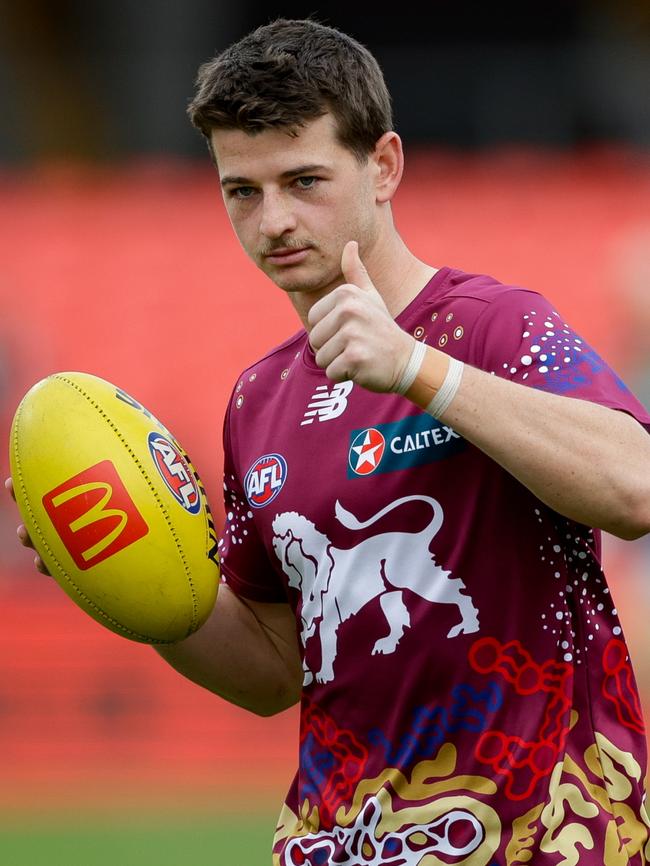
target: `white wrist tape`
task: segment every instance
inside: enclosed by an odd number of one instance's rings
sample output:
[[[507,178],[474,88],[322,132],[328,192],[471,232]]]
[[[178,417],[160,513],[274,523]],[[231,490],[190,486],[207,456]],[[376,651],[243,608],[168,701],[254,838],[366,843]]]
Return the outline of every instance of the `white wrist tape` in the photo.
[[[440,388],[425,410],[426,413],[431,415],[436,418],[440,417],[448,407],[456,394],[461,382],[464,366],[463,362],[449,356],[449,364],[446,376]]]
[[[426,350],[426,344],[416,340],[413,347],[410,357],[399,382],[395,388],[395,392],[404,396],[413,383],[419,371],[425,356]]]

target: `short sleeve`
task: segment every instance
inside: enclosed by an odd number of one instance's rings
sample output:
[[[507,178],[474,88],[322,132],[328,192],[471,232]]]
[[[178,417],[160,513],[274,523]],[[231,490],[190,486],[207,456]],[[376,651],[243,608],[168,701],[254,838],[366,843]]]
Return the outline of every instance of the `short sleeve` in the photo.
[[[242,483],[235,466],[230,431],[230,405],[225,415],[223,431],[224,471],[223,489],[225,520],[219,543],[222,579],[236,594],[254,601],[267,602],[287,602],[287,597],[281,580],[268,558],[266,550],[255,525],[255,516],[246,499]]]
[[[502,293],[488,305],[478,320],[478,328],[473,337],[472,354],[476,366],[494,374],[531,387],[561,395],[582,399],[629,413],[650,431],[650,414],[619,377],[584,339],[580,337],[546,299],[538,293],[522,289],[513,289]]]

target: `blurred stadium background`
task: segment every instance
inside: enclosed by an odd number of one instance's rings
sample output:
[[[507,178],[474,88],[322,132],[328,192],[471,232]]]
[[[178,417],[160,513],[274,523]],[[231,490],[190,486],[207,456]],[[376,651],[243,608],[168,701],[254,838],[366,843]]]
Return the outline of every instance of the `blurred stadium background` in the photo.
[[[203,143],[184,117],[197,65],[251,29],[276,17],[314,17],[347,31],[376,52],[393,93],[397,128],[406,142],[407,170],[394,207],[398,227],[416,253],[432,263],[485,272],[544,292],[648,404],[650,388],[650,5],[631,0],[505,5],[497,15],[492,5],[442,2],[369,14],[349,3],[314,4],[152,0],[0,0],[0,420],[5,441],[18,399],[37,379],[60,369],[91,371],[126,388],[172,428],[200,468],[215,510],[221,519],[221,419],[230,390],[243,366],[298,327],[289,304],[245,257],[231,232]],[[274,719],[256,719],[182,680],[149,649],[112,636],[78,611],[53,583],[33,572],[29,555],[15,543],[16,511],[6,496],[0,507],[0,862],[11,866],[193,863],[244,866],[266,863],[277,811],[294,771],[297,752],[297,716],[292,710]],[[650,540],[628,543],[606,538],[606,563],[647,708],[650,700],[649,587]],[[5,447],[1,468],[9,474]]]

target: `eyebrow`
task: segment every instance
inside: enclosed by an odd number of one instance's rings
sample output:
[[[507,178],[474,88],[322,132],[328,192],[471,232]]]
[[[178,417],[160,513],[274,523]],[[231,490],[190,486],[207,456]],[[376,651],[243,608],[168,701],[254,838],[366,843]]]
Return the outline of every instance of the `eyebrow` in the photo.
[[[283,172],[280,176],[281,179],[290,179],[310,172],[321,171],[329,171],[327,166],[316,164],[306,164]],[[219,181],[223,187],[229,184],[250,184],[255,182],[250,179],[240,176],[226,176]]]

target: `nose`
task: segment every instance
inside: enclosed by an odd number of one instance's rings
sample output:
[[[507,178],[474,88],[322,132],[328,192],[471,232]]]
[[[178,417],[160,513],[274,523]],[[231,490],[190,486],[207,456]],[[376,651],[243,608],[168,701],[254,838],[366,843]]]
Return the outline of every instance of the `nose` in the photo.
[[[295,230],[297,225],[296,219],[291,206],[291,202],[286,199],[288,198],[277,191],[267,192],[263,195],[262,212],[260,227],[260,233],[266,237],[273,239],[279,238],[284,234]]]

